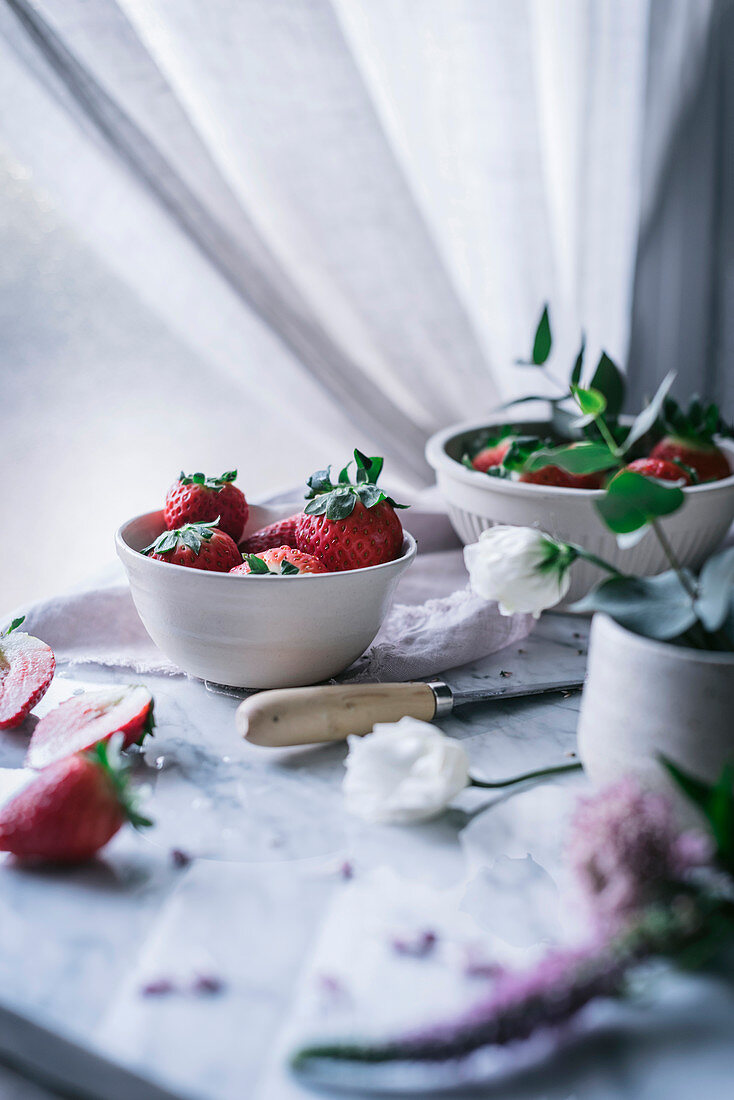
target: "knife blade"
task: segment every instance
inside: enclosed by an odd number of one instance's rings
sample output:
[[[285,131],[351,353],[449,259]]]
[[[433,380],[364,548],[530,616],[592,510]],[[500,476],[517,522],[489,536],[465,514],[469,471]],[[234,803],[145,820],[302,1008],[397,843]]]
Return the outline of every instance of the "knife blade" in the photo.
[[[517,698],[579,689],[584,681],[575,678],[534,683],[515,684],[495,683],[472,689],[454,689],[445,681],[344,685],[324,685],[313,687],[275,689],[255,693],[244,700],[237,709],[236,722],[239,733],[251,743],[269,747],[282,747],[342,740],[351,735],[369,734],[376,722],[394,722],[406,716],[429,721],[449,715],[455,708],[498,699]]]

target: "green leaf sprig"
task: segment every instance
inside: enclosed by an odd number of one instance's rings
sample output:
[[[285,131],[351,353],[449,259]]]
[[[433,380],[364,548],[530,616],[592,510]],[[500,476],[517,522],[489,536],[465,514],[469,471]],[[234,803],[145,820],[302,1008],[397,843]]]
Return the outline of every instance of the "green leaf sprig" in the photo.
[[[25,620],[25,616],[21,616],[12,620],[10,624],[5,631],[0,633],[0,637],[6,637],[21,626]]]

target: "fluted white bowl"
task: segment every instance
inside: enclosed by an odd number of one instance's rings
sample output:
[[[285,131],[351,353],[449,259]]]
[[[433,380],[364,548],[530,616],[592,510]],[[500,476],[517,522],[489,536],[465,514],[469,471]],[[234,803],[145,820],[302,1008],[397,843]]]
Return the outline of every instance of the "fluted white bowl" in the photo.
[[[451,426],[431,436],[426,447],[426,458],[436,473],[436,480],[456,532],[465,544],[475,542],[482,531],[496,524],[536,527],[562,540],[582,545],[624,572],[651,576],[670,567],[656,536],[649,531],[636,546],[623,551],[596,512],[593,504],[605,491],[546,486],[497,478],[466,468],[460,461],[468,443],[494,424],[506,423],[506,414]],[[682,564],[696,570],[722,541],[734,519],[734,474],[726,479],[684,488],[685,503],[679,511],[660,521]],[[585,595],[604,574],[600,569],[581,560],[572,567],[570,592],[559,607],[563,608]],[[549,429],[547,419],[525,420],[527,429]],[[720,442],[734,470],[734,447],[729,440]]]
[[[256,689],[307,685],[325,680],[343,671],[365,651],[375,637],[388,610],[399,576],[411,565],[416,553],[415,539],[406,532],[401,557],[391,562],[355,570],[321,574],[269,577],[209,572],[155,560],[139,552],[164,530],[163,512],[150,512],[123,523],[116,535],[116,549],[127,573],[135,606],[150,637],[168,658],[191,675],[232,686]],[[277,517],[260,509],[247,525],[250,530]]]

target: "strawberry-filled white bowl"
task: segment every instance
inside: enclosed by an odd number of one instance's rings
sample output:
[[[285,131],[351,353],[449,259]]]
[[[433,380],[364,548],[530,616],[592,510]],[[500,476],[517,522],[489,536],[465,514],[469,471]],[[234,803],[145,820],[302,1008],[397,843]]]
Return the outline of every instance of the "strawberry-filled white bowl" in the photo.
[[[649,532],[633,548],[621,549],[596,512],[594,501],[604,496],[604,490],[558,487],[504,480],[468,468],[461,463],[462,455],[492,427],[508,422],[506,413],[454,425],[433,435],[427,443],[426,457],[436,474],[437,485],[446,504],[450,520],[464,544],[476,542],[482,531],[497,523],[538,528],[562,540],[581,545],[626,573],[653,575],[670,567],[657,539]],[[686,502],[679,511],[662,520],[662,525],[681,563],[697,570],[722,541],[734,519],[734,474],[727,478],[684,488]],[[564,608],[585,595],[604,574],[586,561],[577,561],[571,572],[571,587],[560,608]],[[518,429],[537,436],[552,431],[549,420],[539,417],[519,423]],[[734,446],[729,440],[718,440],[734,471]]]
[[[141,553],[165,528],[162,511],[143,514],[123,524],[116,534],[117,551],[127,573],[135,606],[150,637],[167,657],[190,675],[230,686],[257,689],[309,685],[341,673],[365,651],[375,637],[388,610],[399,576],[411,565],[416,553],[416,541],[406,532],[401,556],[394,561],[354,570],[322,574],[283,576],[235,575],[200,570],[156,560]],[[248,531],[285,516],[255,508],[248,522]]]

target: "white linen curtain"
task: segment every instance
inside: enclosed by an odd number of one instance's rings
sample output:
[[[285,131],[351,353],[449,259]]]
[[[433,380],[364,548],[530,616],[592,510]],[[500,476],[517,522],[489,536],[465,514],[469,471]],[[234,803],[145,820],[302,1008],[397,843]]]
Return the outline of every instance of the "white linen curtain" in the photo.
[[[526,352],[542,301],[550,299],[558,345],[557,371],[564,377],[584,324],[592,357],[602,344],[622,361],[626,356],[637,228],[648,22],[646,0],[142,0],[0,0],[0,160],[3,176],[2,427],[10,476],[2,478],[5,510],[29,526],[29,551],[0,565],[17,587],[3,594],[7,605],[76,579],[109,552],[109,535],[119,519],[156,504],[181,465],[218,470],[237,464],[250,495],[298,480],[305,470],[344,458],[355,443],[387,457],[393,480],[419,486],[430,480],[421,451],[427,433],[452,420],[477,416],[530,382],[511,360]]]

